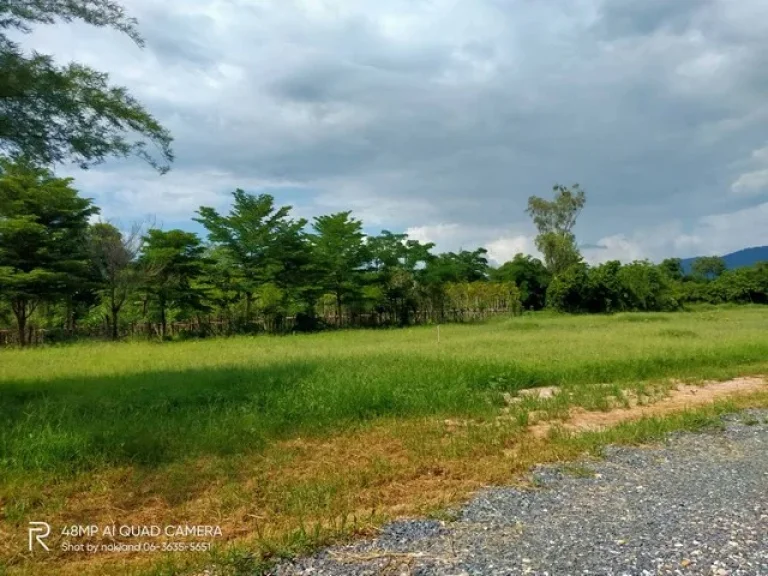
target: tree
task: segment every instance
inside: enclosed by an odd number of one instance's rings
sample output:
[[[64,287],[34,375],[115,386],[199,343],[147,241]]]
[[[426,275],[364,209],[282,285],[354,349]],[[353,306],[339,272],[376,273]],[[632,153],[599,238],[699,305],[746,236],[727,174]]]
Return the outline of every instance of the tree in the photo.
[[[626,299],[625,288],[622,284],[620,278],[622,267],[621,262],[614,260],[589,268],[584,292],[585,298],[585,311],[593,313],[611,313],[621,311],[626,308]]]
[[[581,261],[581,257],[572,231],[578,217],[586,202],[585,192],[576,184],[569,188],[556,184],[553,188],[556,197],[551,201],[534,196],[529,197],[527,212],[532,218],[539,232],[536,241],[536,246],[543,254],[547,268],[555,276],[563,272],[572,265]]]
[[[303,229],[307,223],[305,219],[294,220],[290,218],[291,206],[275,207],[273,197],[266,194],[255,196],[238,189],[233,194],[233,204],[228,215],[221,215],[212,207],[201,207],[197,213],[199,217],[193,219],[207,228],[209,241],[213,244],[226,248],[237,267],[242,281],[241,287],[246,299],[246,323],[250,321],[251,305],[254,293],[262,285],[271,283],[282,289],[293,289],[301,282],[302,274],[310,259],[309,250]]]
[[[342,315],[342,305],[345,298],[359,294],[362,287],[361,269],[367,260],[367,248],[364,242],[365,236],[360,221],[350,217],[351,212],[342,212],[314,218],[313,228],[315,232],[311,237],[314,261],[319,268],[321,276],[321,283],[325,291],[335,294],[337,319],[340,326]]]
[[[457,253],[451,252],[440,254],[428,261],[425,270],[425,276],[429,278],[430,282],[440,283],[455,282],[467,282],[471,283],[488,280],[489,269],[486,248],[479,248],[473,251],[462,250]]]
[[[237,264],[233,259],[231,253],[223,246],[212,246],[207,248],[204,258],[204,268],[201,280],[206,288],[207,300],[227,318],[230,322],[234,319],[233,308],[241,298],[240,290],[242,286],[242,280]]]
[[[71,185],[72,178],[57,178],[49,171],[24,162],[0,161],[0,293],[9,303],[16,320],[20,346],[26,345],[26,328],[29,318],[41,302],[58,299],[75,293],[88,274],[88,257],[86,237],[89,217],[99,212],[89,199],[81,198]]]
[[[561,312],[574,313],[587,312],[587,303],[589,299],[589,267],[584,263],[577,263],[564,270],[559,274],[553,277],[547,289],[546,299],[547,307]]]
[[[696,259],[692,265],[692,275],[699,280],[712,280],[717,278],[725,272],[726,268],[725,262],[721,257],[715,256],[709,257],[701,257]]]
[[[626,309],[634,311],[670,311],[678,308],[678,304],[673,297],[669,279],[658,267],[647,261],[635,261],[624,266],[616,273],[622,288]]]
[[[119,315],[128,298],[140,283],[141,276],[135,264],[135,260],[141,248],[140,227],[135,225],[129,234],[125,235],[111,223],[102,222],[91,225],[89,236],[91,256],[94,268],[102,283],[101,297],[107,308],[107,317],[109,321],[112,339],[117,340],[119,336]]]
[[[551,280],[551,275],[544,265],[540,260],[529,255],[518,253],[515,257],[498,268],[490,271],[490,279],[495,282],[514,282],[519,288],[521,295],[521,303],[525,309],[542,310],[545,305],[547,288]]]
[[[371,237],[367,240],[371,259],[369,280],[381,287],[381,293],[385,302],[385,308],[395,313],[401,326],[410,323],[411,312],[417,307],[417,276],[423,276],[429,263],[435,258],[430,251],[434,247],[434,243],[423,244],[416,240],[409,240],[406,234],[394,234],[384,229],[379,236]]]
[[[682,264],[682,260],[678,258],[667,258],[660,263],[659,267],[672,281],[682,281],[685,275]]]
[[[77,20],[99,27],[110,27],[129,36],[141,47],[143,42],[136,29],[136,21],[126,16],[122,6],[111,0],[0,0],[0,153],[13,156],[23,155],[45,165],[71,160],[83,167],[101,162],[108,156],[139,156],[161,171],[166,172],[173,159],[170,133],[131,96],[125,88],[111,86],[107,75],[75,62],[59,67],[50,56],[37,53],[25,54],[18,44],[9,39],[8,32],[30,33],[34,25]],[[156,146],[159,160],[148,149],[148,142]]]
[[[179,230],[162,231],[152,228],[144,238],[144,244],[139,262],[145,269],[144,288],[149,296],[153,298],[158,308],[161,327],[161,339],[165,340],[167,333],[167,313],[169,308],[174,307],[184,310],[205,310],[202,291],[194,285],[194,281],[199,278],[204,268],[203,254],[205,250],[196,234]]]

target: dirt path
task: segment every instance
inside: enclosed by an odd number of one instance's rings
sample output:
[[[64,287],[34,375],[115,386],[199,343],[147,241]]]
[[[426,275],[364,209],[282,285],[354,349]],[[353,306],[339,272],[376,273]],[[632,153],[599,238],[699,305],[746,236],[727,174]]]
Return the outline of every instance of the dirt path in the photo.
[[[571,409],[567,419],[561,422],[548,421],[536,423],[530,427],[530,432],[537,437],[546,437],[554,427],[559,427],[572,432],[602,430],[624,422],[639,420],[646,417],[661,416],[694,408],[702,407],[725,399],[753,393],[768,389],[765,377],[745,377],[719,382],[707,382],[698,386],[679,384],[671,390],[667,397],[652,403],[641,405],[636,398],[629,397],[629,408],[618,407],[606,412],[587,411],[581,408]],[[546,388],[540,397],[548,398],[558,393],[556,388]]]

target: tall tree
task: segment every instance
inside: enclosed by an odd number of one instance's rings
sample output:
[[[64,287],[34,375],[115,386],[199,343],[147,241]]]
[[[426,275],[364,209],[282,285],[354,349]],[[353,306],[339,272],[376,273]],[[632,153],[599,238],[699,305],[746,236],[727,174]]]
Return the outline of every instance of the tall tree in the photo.
[[[100,222],[92,225],[89,232],[89,242],[93,266],[101,281],[101,300],[106,305],[112,339],[117,340],[119,336],[119,319],[120,313],[129,297],[138,286],[141,280],[141,275],[135,261],[141,247],[141,233],[139,225],[135,225],[129,233],[124,234],[112,224],[105,222]]]
[[[307,222],[303,219],[293,220],[290,216],[291,206],[276,208],[272,196],[265,194],[254,196],[238,188],[233,194],[233,204],[228,215],[222,215],[212,207],[201,207],[197,213],[199,217],[193,219],[207,228],[209,241],[228,250],[242,277],[242,290],[246,298],[246,322],[250,321],[251,304],[255,291],[264,284],[272,283],[283,289],[294,288],[301,280],[302,270],[309,261],[308,247],[302,231]]]
[[[112,0],[0,0],[0,153],[13,156],[21,154],[45,165],[71,160],[84,167],[103,161],[108,156],[139,156],[164,173],[173,159],[170,133],[123,88],[110,85],[108,75],[79,64],[56,65],[52,56],[36,53],[26,54],[17,43],[9,39],[9,32],[30,33],[35,25],[77,20],[99,27],[110,27],[129,36],[140,46],[144,44],[137,30],[135,21],[127,16],[121,6]],[[155,155],[148,150],[149,142],[157,148]]]
[[[165,339],[167,335],[168,309],[173,307],[185,310],[205,310],[203,300],[204,294],[194,284],[204,270],[203,257],[205,250],[196,234],[179,230],[162,231],[157,229],[151,229],[145,237],[139,263],[145,269],[144,288],[154,300],[158,310],[161,328],[161,339]]]
[[[9,303],[16,319],[20,346],[27,344],[26,329],[29,318],[42,301],[59,299],[76,293],[89,271],[86,235],[89,217],[99,212],[89,199],[81,198],[71,185],[72,179],[57,178],[49,171],[24,162],[0,161],[0,293]]]
[[[334,214],[316,217],[313,224],[314,233],[311,237],[314,260],[319,269],[322,278],[321,283],[324,289],[335,296],[337,320],[340,325],[342,316],[342,306],[345,299],[359,294],[362,288],[362,268],[367,260],[367,247],[364,241],[365,236],[360,221],[350,217],[351,212],[342,212]]]
[[[570,188],[557,184],[552,188],[555,195],[552,201],[534,196],[529,197],[527,212],[531,217],[538,230],[536,246],[543,253],[547,268],[555,276],[561,273],[570,266],[581,261],[581,256],[578,249],[573,231],[576,221],[586,202],[586,194],[577,183]]]

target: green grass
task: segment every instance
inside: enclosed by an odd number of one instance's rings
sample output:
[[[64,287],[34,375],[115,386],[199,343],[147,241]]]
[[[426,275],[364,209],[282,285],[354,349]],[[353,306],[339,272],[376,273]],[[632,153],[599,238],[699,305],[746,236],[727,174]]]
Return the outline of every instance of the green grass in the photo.
[[[605,432],[548,437],[545,447],[524,439],[532,410],[556,419],[575,405],[592,410],[609,409],[627,388],[641,396],[654,392],[656,382],[671,378],[698,380],[768,372],[768,307],[732,307],[683,313],[569,317],[544,313],[474,325],[442,325],[438,345],[436,327],[373,331],[344,331],[303,336],[238,338],[167,343],[98,343],[0,352],[0,575],[8,559],[11,574],[43,573],[36,562],[25,563],[13,555],[24,542],[3,541],[3,531],[22,535],[25,522],[43,517],[62,524],[111,519],[119,509],[122,521],[224,522],[236,533],[249,528],[218,552],[222,566],[241,566],[248,574],[277,556],[294,553],[370,526],[399,513],[426,513],[463,498],[479,485],[507,481],[533,462],[567,460],[610,443],[654,439],[672,429],[690,429],[715,422],[716,409],[623,425]],[[498,421],[507,394],[526,387],[560,385],[562,393],[547,399],[526,398]],[[103,574],[104,565],[89,567],[52,555],[51,574]],[[195,558],[164,558],[148,568],[151,574],[179,573],[177,561],[199,568]],[[589,473],[578,466],[569,470],[576,475]]]
[[[478,326],[442,326],[439,346],[434,327],[386,331],[353,331],[304,336],[240,338],[161,345],[148,343],[97,344],[0,352],[0,466],[9,472],[47,471],[65,474],[117,464],[161,465],[201,455],[221,456],[259,450],[276,439],[338,431],[381,417],[458,416],[482,417],[493,412],[502,402],[500,393],[535,386],[633,382],[673,376],[697,378],[724,375],[730,370],[768,360],[768,309],[744,308],[681,314],[650,314],[580,317],[529,316]]]

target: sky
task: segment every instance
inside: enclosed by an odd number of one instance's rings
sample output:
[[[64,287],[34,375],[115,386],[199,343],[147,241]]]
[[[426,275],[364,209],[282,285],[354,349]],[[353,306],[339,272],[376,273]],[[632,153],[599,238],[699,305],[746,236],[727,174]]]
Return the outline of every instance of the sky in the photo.
[[[74,176],[80,190],[102,207],[102,217],[125,223],[151,216],[159,225],[199,230],[190,220],[201,204],[227,210],[233,189],[270,194],[304,218],[350,209],[372,234],[384,228],[437,244],[438,251],[487,247],[494,261],[503,262],[518,252],[535,253],[535,230],[524,212],[529,195],[550,196],[553,184],[581,184],[588,198],[575,232],[589,262],[719,254],[768,243],[768,4],[765,0],[266,0],[123,0],[147,43],[143,50],[117,32],[79,24],[38,27],[23,43],[64,63],[74,59],[109,73],[113,83],[126,86],[174,134],[177,159],[170,173],[161,177],[141,161],[111,161],[87,171],[62,166],[56,172]]]

